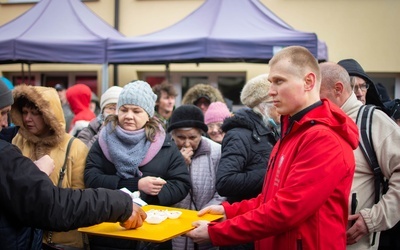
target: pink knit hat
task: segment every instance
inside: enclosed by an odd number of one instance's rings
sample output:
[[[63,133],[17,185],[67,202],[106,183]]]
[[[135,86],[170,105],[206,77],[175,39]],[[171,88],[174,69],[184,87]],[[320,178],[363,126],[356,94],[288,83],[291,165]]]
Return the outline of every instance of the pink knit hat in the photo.
[[[211,123],[219,122],[223,122],[224,119],[231,116],[231,114],[229,110],[228,109],[226,104],[221,102],[212,102],[205,113],[204,120],[205,124],[207,125]]]

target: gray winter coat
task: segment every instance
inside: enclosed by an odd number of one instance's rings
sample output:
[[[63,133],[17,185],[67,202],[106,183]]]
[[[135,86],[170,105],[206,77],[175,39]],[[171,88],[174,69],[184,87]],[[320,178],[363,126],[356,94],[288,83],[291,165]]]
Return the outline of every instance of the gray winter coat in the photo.
[[[174,205],[174,206],[187,209],[198,210],[210,205],[220,204],[226,199],[218,194],[216,190],[216,173],[221,155],[221,145],[205,137],[202,137],[200,144],[193,156],[191,165],[189,166],[189,170],[191,181],[191,190],[185,199]],[[194,249],[194,245],[193,241],[186,237],[178,237],[173,239],[173,248],[177,250],[181,249],[185,249],[189,250]],[[208,245],[200,245],[198,249],[213,249],[211,245],[207,244]]]

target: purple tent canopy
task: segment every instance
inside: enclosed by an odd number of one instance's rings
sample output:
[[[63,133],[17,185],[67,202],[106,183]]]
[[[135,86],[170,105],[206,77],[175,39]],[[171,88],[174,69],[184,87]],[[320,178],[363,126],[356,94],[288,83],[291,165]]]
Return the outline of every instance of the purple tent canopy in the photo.
[[[200,62],[246,62],[267,63],[274,54],[283,47],[294,45],[300,45],[308,48],[319,61],[328,60],[327,48],[324,42],[319,41],[315,33],[300,32],[292,28],[257,0],[207,0],[203,5],[179,22],[163,30],[148,35],[126,38],[110,38],[109,43],[108,58],[110,63],[133,64],[158,64]]]
[[[0,63],[14,63],[18,62],[33,63],[89,63],[98,64],[107,63],[107,41],[110,37],[119,38],[124,36],[101,19],[88,8],[79,0],[42,0],[22,15],[0,27]]]

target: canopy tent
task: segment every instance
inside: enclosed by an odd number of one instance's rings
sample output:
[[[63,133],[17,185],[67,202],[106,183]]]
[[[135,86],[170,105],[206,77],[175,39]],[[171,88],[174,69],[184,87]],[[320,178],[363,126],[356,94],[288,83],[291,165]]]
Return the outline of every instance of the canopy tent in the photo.
[[[42,0],[25,13],[0,27],[0,63],[16,63],[20,62],[29,63],[75,63],[102,64],[107,63],[107,41],[110,37],[121,38],[124,36],[105,22],[95,14],[79,0]]]
[[[328,59],[327,47],[324,42],[319,41],[315,33],[301,32],[292,28],[261,3],[257,0],[208,0],[184,19],[173,25],[157,32],[141,36],[125,38],[110,38],[109,43],[108,58],[110,63],[129,64],[153,64],[216,62],[244,62],[267,63],[276,52],[284,47],[292,45],[300,45],[309,49],[318,60],[323,61]]]

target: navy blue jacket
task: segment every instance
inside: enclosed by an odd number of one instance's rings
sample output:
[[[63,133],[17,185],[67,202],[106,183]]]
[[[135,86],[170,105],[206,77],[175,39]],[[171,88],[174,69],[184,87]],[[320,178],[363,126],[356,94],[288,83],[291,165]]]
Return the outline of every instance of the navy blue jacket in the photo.
[[[262,118],[252,110],[248,108],[244,108],[237,111],[233,117],[225,119],[221,128],[226,133],[222,142],[222,149],[221,159],[218,167],[216,187],[219,194],[226,197],[228,202],[232,203],[238,201],[255,197],[261,192],[268,160],[273,147],[276,142],[275,135],[273,131],[263,123]]]

